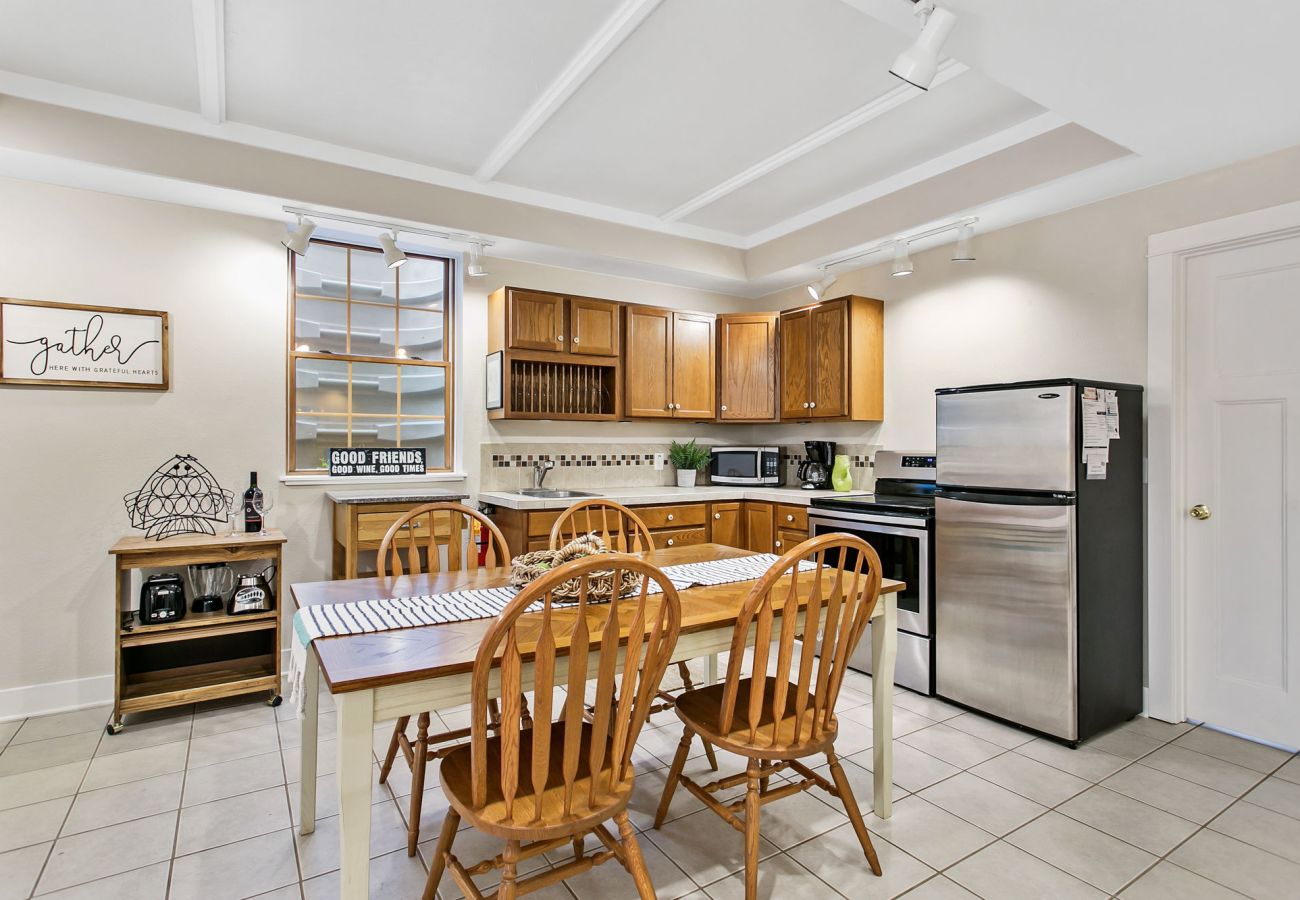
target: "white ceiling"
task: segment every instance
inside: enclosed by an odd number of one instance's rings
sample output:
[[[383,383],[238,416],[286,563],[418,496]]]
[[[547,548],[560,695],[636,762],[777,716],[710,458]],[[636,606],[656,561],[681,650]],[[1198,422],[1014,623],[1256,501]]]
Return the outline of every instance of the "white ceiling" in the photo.
[[[1004,199],[948,212],[999,225],[1300,142],[1300,117],[1293,114],[1300,59],[1291,46],[1300,28],[1300,5],[1257,0],[1097,0],[1027,4],[1020,0],[939,0],[959,15],[941,78],[928,94],[901,84],[886,69],[917,30],[909,0],[396,0],[365,4],[348,0],[0,0],[0,92],[314,157],[355,153],[355,166],[395,169],[435,183],[750,250],[788,235],[802,236],[808,265],[916,226],[900,213],[890,233],[889,200],[979,160],[1018,144],[1029,157],[1034,138],[1073,122],[1122,148],[1052,177],[1016,184]],[[873,233],[808,238],[809,228],[876,204]],[[790,272],[762,272],[767,288]]]

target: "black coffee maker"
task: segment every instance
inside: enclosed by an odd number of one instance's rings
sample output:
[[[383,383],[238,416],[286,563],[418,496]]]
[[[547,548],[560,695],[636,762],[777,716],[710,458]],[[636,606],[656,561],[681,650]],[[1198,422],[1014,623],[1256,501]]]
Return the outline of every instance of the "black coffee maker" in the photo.
[[[835,452],[835,443],[831,441],[805,441],[806,459],[799,465],[797,473],[800,480],[802,489],[813,490],[826,489],[830,486],[831,470]]]

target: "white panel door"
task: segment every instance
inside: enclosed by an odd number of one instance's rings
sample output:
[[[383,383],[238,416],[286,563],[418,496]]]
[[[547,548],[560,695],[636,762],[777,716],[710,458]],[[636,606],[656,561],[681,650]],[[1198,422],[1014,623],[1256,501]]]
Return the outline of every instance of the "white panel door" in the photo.
[[[1191,258],[1187,271],[1187,515],[1187,713],[1190,718],[1291,747],[1300,746],[1300,249],[1300,238],[1293,237]]]

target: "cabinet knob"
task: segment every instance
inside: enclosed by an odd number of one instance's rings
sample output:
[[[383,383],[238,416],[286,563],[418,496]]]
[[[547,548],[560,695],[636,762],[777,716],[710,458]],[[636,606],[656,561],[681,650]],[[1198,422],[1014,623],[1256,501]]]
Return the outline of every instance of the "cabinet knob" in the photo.
[[[716,521],[721,519],[721,513],[714,513],[713,517]]]
[[[816,407],[816,403],[815,402],[811,402],[809,405],[809,408],[814,408]]]
[[[727,411],[728,407],[725,405],[723,405],[720,407],[723,412]]]
[[[576,336],[574,336],[572,340],[573,344],[578,344],[580,339]]]
[[[674,521],[674,514],[668,514],[667,517],[667,521]]]
[[[671,538],[666,541],[666,545],[670,547],[674,545],[675,541]]]
[[[802,405],[805,409],[810,407],[810,403],[805,401]]]
[[[787,514],[786,519],[789,522],[793,522],[795,517],[791,514]]]
[[[782,542],[778,540],[774,542],[774,546],[775,548],[779,548],[782,546]]]
[[[563,342],[565,338],[563,334],[557,336],[557,341]]]

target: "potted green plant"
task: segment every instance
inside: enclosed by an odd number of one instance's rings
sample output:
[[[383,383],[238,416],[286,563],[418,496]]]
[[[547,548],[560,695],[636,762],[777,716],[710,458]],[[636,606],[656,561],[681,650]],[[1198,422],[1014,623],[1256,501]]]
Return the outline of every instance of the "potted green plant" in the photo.
[[[671,442],[668,455],[670,461],[677,470],[677,483],[679,487],[690,487],[695,486],[698,472],[708,466],[710,458],[709,448],[697,444],[696,440],[692,439],[688,443]]]

